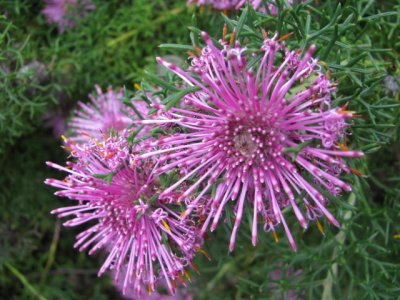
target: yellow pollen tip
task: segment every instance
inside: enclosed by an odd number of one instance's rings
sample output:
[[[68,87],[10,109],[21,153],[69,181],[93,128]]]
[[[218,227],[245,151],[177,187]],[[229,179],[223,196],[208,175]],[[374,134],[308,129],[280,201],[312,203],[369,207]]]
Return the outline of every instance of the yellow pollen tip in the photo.
[[[230,43],[229,41],[230,46],[234,43],[236,36],[236,31],[234,30],[231,34],[230,39]]]
[[[186,210],[184,211],[180,214],[180,218],[183,218],[186,214]]]
[[[191,279],[189,273],[185,270],[183,270],[183,273],[186,278],[190,283],[191,281]]]
[[[141,86],[139,84],[135,83],[133,85],[136,90],[140,91],[141,90]]]
[[[228,11],[229,10],[225,9],[224,8],[223,13],[226,17],[228,15]]]
[[[223,41],[226,41],[226,37],[228,29],[228,27],[226,23],[225,23],[223,27],[223,31],[222,38]]]
[[[349,151],[349,148],[344,144],[338,143],[338,147],[342,150],[345,151]]]
[[[278,235],[277,235],[276,231],[271,232],[273,233],[273,236],[276,243],[280,242],[279,241]]]
[[[171,232],[171,230],[168,224],[165,220],[162,220],[162,222],[165,228],[170,232]]]
[[[148,284],[148,294],[150,297],[153,291],[152,288],[150,284]]]
[[[62,140],[65,142],[67,142],[67,139],[65,135],[61,135]]]
[[[394,233],[393,238],[398,239],[400,239],[400,234],[395,234]]]
[[[320,220],[316,219],[317,225],[318,230],[320,231],[322,235],[325,235],[323,226],[322,225],[319,221]]]
[[[342,107],[344,108],[339,109],[338,113],[341,114],[349,114],[347,113],[352,114],[356,114],[356,112],[354,111],[346,110],[346,107]]]

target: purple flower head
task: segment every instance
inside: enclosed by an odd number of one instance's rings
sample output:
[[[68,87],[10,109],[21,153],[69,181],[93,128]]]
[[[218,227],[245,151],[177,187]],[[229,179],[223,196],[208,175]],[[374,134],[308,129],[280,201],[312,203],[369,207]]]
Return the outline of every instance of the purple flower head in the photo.
[[[199,6],[210,6],[218,10],[224,10],[237,9],[237,6],[241,0],[188,0],[188,4],[192,4],[196,3],[198,7]]]
[[[46,18],[48,23],[52,23],[57,25],[60,33],[64,32],[66,28],[72,28],[76,26],[77,20],[86,16],[88,11],[95,9],[95,5],[88,0],[45,0],[47,5],[42,11]]]
[[[66,124],[66,117],[65,110],[64,110],[59,106],[52,108],[51,110],[47,112],[43,115],[43,119],[45,122],[45,126],[52,129],[53,135],[54,137],[59,138],[66,130],[67,129]]]
[[[51,212],[61,217],[72,217],[64,225],[71,228],[86,223],[89,227],[77,235],[77,240],[74,246],[81,251],[88,250],[90,255],[103,248],[109,253],[99,272],[99,276],[109,269],[113,271],[115,279],[120,282],[124,293],[129,289],[140,295],[144,286],[150,294],[155,288],[155,283],[162,278],[171,294],[175,293],[177,281],[184,283],[182,275],[188,277],[185,267],[192,266],[191,260],[197,251],[203,251],[199,246],[201,241],[191,219],[180,220],[179,215],[172,210],[173,206],[157,198],[160,187],[159,181],[152,174],[156,165],[152,160],[140,161],[133,161],[124,135],[120,136],[115,134],[109,136],[102,141],[92,140],[85,144],[77,144],[72,141],[66,140],[66,148],[70,150],[73,161],[69,161],[65,167],[50,162],[46,164],[56,169],[67,172],[68,176],[64,180],[48,179],[44,183],[60,189],[55,194],[69,199],[73,202],[71,206],[56,209]]]
[[[249,0],[249,2],[253,7],[256,10],[263,11],[261,12],[267,13],[267,11],[263,3],[263,0]],[[271,15],[275,16],[278,15],[278,7],[277,5],[273,3],[268,3],[268,9]],[[246,0],[241,0],[237,7],[243,6],[248,1]],[[291,6],[293,4],[293,0],[288,0],[288,2]],[[274,2],[276,3],[276,1],[271,1]],[[306,0],[302,0],[303,2]]]
[[[336,85],[326,77],[316,59],[312,57],[316,46],[311,46],[302,56],[295,51],[291,51],[275,36],[271,38],[266,37],[261,48],[262,56],[258,61],[256,55],[238,43],[221,40],[217,46],[204,31],[202,35],[206,44],[198,58],[193,56],[191,65],[186,71],[158,57],[158,62],[176,74],[189,86],[197,86],[200,90],[185,98],[185,107],[174,107],[169,110],[169,116],[155,120],[140,120],[137,124],[152,124],[173,123],[181,127],[181,131],[148,143],[148,149],[136,158],[159,156],[165,163],[156,169],[156,173],[166,173],[177,167],[186,169],[184,176],[162,193],[161,197],[192,180],[181,197],[194,196],[182,217],[187,217],[211,188],[215,187],[215,196],[209,204],[210,210],[202,229],[204,233],[210,224],[211,230],[215,229],[226,206],[233,206],[235,217],[229,248],[234,249],[236,235],[242,218],[245,204],[253,208],[252,243],[257,244],[258,222],[264,223],[264,230],[275,232],[277,226],[282,224],[293,250],[296,246],[282,210],[290,206],[302,227],[307,228],[307,220],[313,220],[323,215],[335,226],[339,226],[338,222],[326,208],[328,200],[320,190],[336,195],[343,190],[350,191],[352,187],[339,178],[340,172],[351,172],[342,157],[360,157],[364,153],[346,149],[340,144],[349,125],[346,120],[355,116],[353,112],[337,107],[331,107],[331,95]]]
[[[259,10],[265,13],[267,12],[264,6],[263,0],[188,0],[188,4],[196,3],[198,7],[199,6],[204,6],[208,5],[213,7],[214,9],[221,10],[237,10],[249,3],[255,10]],[[278,8],[276,4],[268,2],[268,9],[272,15],[278,15]],[[293,0],[288,0],[289,4],[293,4]]]
[[[111,129],[118,132],[128,128],[132,123],[132,117],[136,116],[132,109],[124,105],[122,101],[124,97],[122,90],[114,91],[110,86],[105,94],[103,93],[100,87],[96,85],[97,96],[89,95],[91,102],[88,103],[78,102],[79,107],[68,124],[69,129],[71,129],[71,139],[80,142],[86,142],[90,137],[97,138],[101,138],[104,134],[108,134]],[[141,114],[146,115],[148,111],[145,101],[135,101],[134,105]]]

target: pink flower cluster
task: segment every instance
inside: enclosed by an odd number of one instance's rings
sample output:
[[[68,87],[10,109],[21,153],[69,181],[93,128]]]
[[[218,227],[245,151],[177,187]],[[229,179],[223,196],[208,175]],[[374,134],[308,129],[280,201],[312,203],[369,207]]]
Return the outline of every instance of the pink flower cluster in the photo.
[[[177,291],[177,283],[187,284],[184,278],[190,280],[187,268],[197,269],[193,262],[196,252],[207,255],[202,246],[204,232],[215,230],[221,221],[232,216],[233,225],[228,248],[233,252],[245,209],[251,211],[251,241],[256,245],[260,228],[277,238],[277,229],[282,226],[292,248],[296,251],[296,245],[284,211],[292,212],[302,227],[307,228],[314,220],[321,229],[319,219],[324,217],[336,227],[340,224],[329,211],[329,194],[334,197],[345,191],[351,191],[351,186],[340,178],[341,173],[356,172],[346,164],[346,159],[364,156],[362,152],[347,149],[345,141],[350,119],[355,117],[355,113],[343,107],[333,107],[331,99],[336,89],[336,83],[331,81],[313,55],[317,47],[313,45],[304,51],[290,50],[280,37],[265,35],[259,49],[252,51],[233,39],[227,41],[224,36],[217,44],[203,31],[204,47],[197,54],[191,53],[189,68],[183,69],[158,57],[158,62],[182,80],[174,86],[197,90],[182,97],[181,102],[168,110],[162,101],[159,87],[154,88],[155,97],[150,93],[138,92],[137,97],[127,100],[122,92],[109,88],[105,94],[96,86],[97,96],[91,96],[89,104],[81,103],[69,123],[65,145],[70,154],[70,160],[63,166],[49,162],[49,166],[68,174],[64,179],[47,179],[45,183],[59,189],[55,194],[69,199],[72,205],[52,211],[60,217],[69,217],[64,226],[79,226],[85,224],[85,228],[77,237],[75,247],[91,254],[101,249],[108,254],[98,274],[111,270],[116,284],[126,296],[139,295],[145,290],[150,294],[158,295],[157,286],[166,286],[172,295]],[[132,143],[132,134],[140,138]]]

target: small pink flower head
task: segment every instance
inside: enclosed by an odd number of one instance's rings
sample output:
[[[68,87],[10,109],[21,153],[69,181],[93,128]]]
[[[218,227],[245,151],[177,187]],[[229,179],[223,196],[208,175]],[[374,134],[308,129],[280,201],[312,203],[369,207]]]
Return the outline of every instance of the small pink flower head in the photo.
[[[254,64],[257,55],[241,46],[238,41],[229,43],[224,40],[215,45],[207,33],[202,33],[206,45],[198,57],[192,57],[192,65],[186,71],[159,58],[158,62],[179,76],[189,86],[197,86],[200,90],[185,98],[185,108],[175,107],[169,110],[171,117],[164,117],[157,120],[141,120],[138,124],[151,124],[174,123],[184,129],[149,143],[148,149],[138,157],[144,158],[159,156],[165,163],[157,168],[156,173],[166,173],[177,167],[185,169],[185,175],[161,194],[168,193],[187,183],[188,187],[181,197],[193,196],[192,200],[183,216],[187,217],[206,194],[214,187],[216,192],[213,201],[209,203],[210,210],[203,227],[202,233],[210,226],[214,231],[227,205],[233,206],[235,218],[229,249],[233,250],[238,229],[242,219],[245,204],[253,208],[252,243],[257,244],[258,222],[264,223],[264,230],[275,232],[277,225],[283,225],[292,248],[296,249],[295,243],[284,217],[282,210],[290,206],[302,227],[307,228],[307,221],[325,215],[332,224],[339,226],[338,222],[326,208],[328,200],[320,190],[336,195],[342,191],[350,191],[352,187],[339,178],[340,173],[351,171],[342,158],[363,156],[362,152],[349,150],[342,145],[348,124],[346,120],[355,116],[345,108],[331,107],[331,95],[335,90],[335,84],[329,80],[313,55],[316,46],[311,47],[300,55],[298,51],[291,51],[275,37],[266,37],[260,50],[262,55]]]
[[[267,13],[267,11],[263,3],[263,0],[249,0],[249,3],[252,5],[255,10],[258,10],[264,13]],[[272,1],[273,3],[268,2],[268,9],[271,15],[275,16],[278,15],[278,6],[276,5],[276,1]],[[248,1],[246,0],[241,0],[239,4],[238,3],[238,7],[242,6]],[[293,0],[288,0],[289,5],[293,4]],[[306,0],[302,0],[303,2]]]
[[[89,249],[89,255],[103,248],[109,253],[99,272],[99,276],[109,269],[113,270],[115,279],[121,283],[123,292],[132,290],[139,295],[145,286],[150,294],[155,288],[155,283],[160,279],[164,280],[169,292],[174,294],[177,280],[185,284],[182,276],[188,276],[185,267],[192,266],[191,260],[197,251],[203,250],[199,246],[201,241],[192,220],[186,219],[181,221],[178,214],[172,210],[172,206],[158,199],[159,181],[151,175],[156,164],[151,161],[133,161],[125,138],[114,134],[103,141],[94,140],[82,145],[67,140],[67,146],[74,161],[68,161],[66,168],[50,162],[46,164],[56,169],[67,172],[68,176],[64,180],[48,179],[44,183],[60,189],[54,194],[67,198],[72,202],[71,206],[56,209],[51,212],[61,217],[72,217],[64,225],[70,227],[86,224],[86,228],[78,236],[74,246],[81,251]]]
[[[47,5],[42,11],[42,12],[46,18],[48,23],[52,23],[57,25],[60,33],[64,32],[66,28],[72,28],[76,26],[77,20],[86,16],[88,11],[95,9],[95,5],[88,0],[45,0]]]
[[[198,7],[199,6],[210,6],[218,10],[225,10],[238,9],[236,8],[241,0],[188,0],[188,4],[192,4],[196,3]]]
[[[114,91],[110,86],[107,91],[108,92],[103,93],[100,87],[96,85],[97,96],[89,95],[90,101],[89,103],[78,102],[79,107],[76,111],[75,114],[68,123],[68,126],[71,131],[71,139],[78,142],[86,142],[90,137],[95,138],[101,138],[111,130],[119,132],[128,128],[132,123],[132,118],[136,116],[130,107],[125,106],[122,100],[124,97],[122,90]],[[146,115],[148,111],[146,103],[142,101],[135,101],[134,104],[136,108],[141,114]]]

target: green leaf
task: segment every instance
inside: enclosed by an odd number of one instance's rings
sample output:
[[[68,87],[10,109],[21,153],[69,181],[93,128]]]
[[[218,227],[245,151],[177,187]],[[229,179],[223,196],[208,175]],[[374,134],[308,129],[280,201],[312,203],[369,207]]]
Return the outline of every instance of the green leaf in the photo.
[[[116,172],[109,172],[111,173],[99,174],[101,173],[91,175],[96,178],[102,179],[106,181],[109,186],[113,178],[116,174]]]
[[[195,86],[184,89],[175,94],[171,95],[163,100],[162,103],[166,105],[166,110],[167,110],[177,105],[178,105],[179,101],[186,95],[194,92],[200,90],[200,87],[196,86]]]

